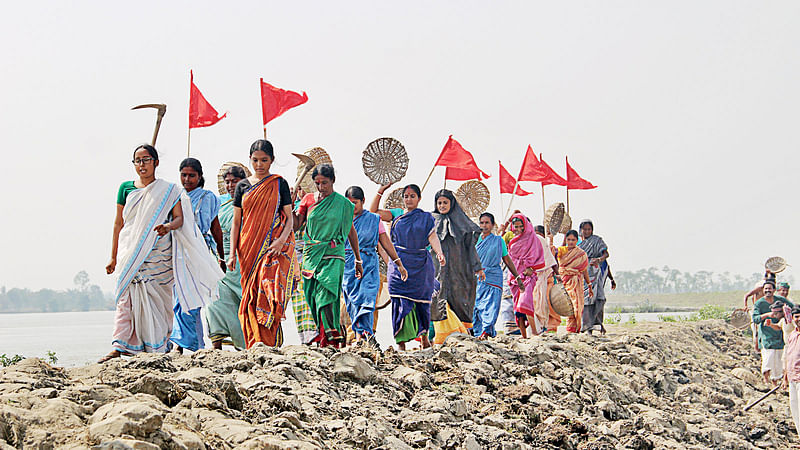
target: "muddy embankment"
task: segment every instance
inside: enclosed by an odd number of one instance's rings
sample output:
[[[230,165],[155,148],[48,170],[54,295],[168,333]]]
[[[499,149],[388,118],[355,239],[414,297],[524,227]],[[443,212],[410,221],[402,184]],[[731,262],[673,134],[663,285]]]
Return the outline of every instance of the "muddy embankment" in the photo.
[[[798,442],[788,409],[788,397],[781,391],[745,414],[742,408],[768,390],[758,375],[758,358],[749,339],[721,321],[610,327],[608,337],[550,335],[527,340],[503,336],[483,343],[462,335],[450,337],[444,346],[427,351],[377,353],[358,349],[339,351],[301,347],[274,349],[261,346],[245,352],[201,351],[190,356],[150,354],[100,365],[64,369],[52,367],[37,359],[28,359],[0,371],[0,448],[213,449],[244,448],[306,449],[321,448],[417,448],[480,449],[550,448],[582,449],[719,448],[786,448]]]

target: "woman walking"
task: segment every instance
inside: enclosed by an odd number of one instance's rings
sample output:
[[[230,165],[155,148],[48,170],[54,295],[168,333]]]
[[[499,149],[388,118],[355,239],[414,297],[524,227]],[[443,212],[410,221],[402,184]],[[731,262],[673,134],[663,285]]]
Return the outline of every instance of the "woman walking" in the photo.
[[[300,343],[303,344],[310,344],[316,340],[319,334],[318,330],[309,306],[305,299],[303,284],[303,279],[301,269],[303,259],[304,235],[304,230],[300,229],[295,232],[295,257],[294,284],[292,296],[292,305]],[[294,206],[295,212],[306,194],[297,186],[298,192],[293,192]]]
[[[282,320],[285,306],[292,293],[294,247],[292,201],[287,182],[279,175],[269,173],[274,159],[273,145],[267,140],[259,139],[252,144],[250,150],[250,160],[253,170],[253,175],[240,181],[236,187],[234,195],[234,214],[231,232],[231,253],[228,263],[228,270],[235,270],[238,257],[241,270],[242,298],[239,315],[246,348],[250,348],[258,341],[270,346],[281,346],[283,342]]]
[[[472,327],[472,323],[476,294],[477,280],[485,281],[486,277],[475,246],[480,232],[479,227],[466,216],[452,192],[443,188],[435,194],[436,211],[433,215],[435,221],[436,233],[445,257],[451,264],[442,266],[434,262],[435,273],[441,287],[432,304],[431,319],[434,323],[435,335],[435,343],[440,344],[453,332],[467,333],[467,329]]]
[[[515,213],[511,219],[514,235],[509,244],[509,254],[517,269],[523,271],[516,277],[509,277],[508,281],[514,300],[515,317],[523,338],[527,338],[527,327],[531,327],[532,335],[536,335],[544,324],[537,324],[534,288],[538,279],[536,272],[544,267],[544,256],[542,247],[533,226],[527,217],[520,213]]]
[[[485,280],[478,281],[473,318],[473,335],[482,340],[496,336],[495,325],[499,316],[503,287],[503,271],[501,267],[501,262],[505,263],[514,278],[519,277],[515,266],[508,253],[507,246],[503,238],[492,232],[495,226],[495,217],[490,213],[486,212],[480,215],[479,223],[481,234],[476,245],[476,249],[485,275]]]
[[[113,230],[111,259],[105,270],[108,274],[115,273],[119,260],[121,269],[115,291],[116,309],[112,344],[113,350],[98,362],[104,362],[116,357],[143,352],[166,352],[173,321],[173,287],[186,294],[191,282],[185,274],[192,273],[214,281],[210,286],[191,286],[193,295],[180,296],[184,310],[191,310],[201,306],[213,293],[213,286],[223,275],[196,229],[188,196],[176,185],[156,178],[155,171],[159,163],[157,150],[148,144],[135,148],[132,161],[139,179],[122,183],[118,192],[116,217]]]
[[[357,234],[363,271],[362,277],[358,278],[355,272],[357,256],[347,242],[345,249],[345,264],[344,279],[342,288],[346,307],[357,342],[364,340],[372,346],[377,346],[373,331],[375,306],[380,287],[380,272],[378,246],[384,249],[391,259],[397,266],[401,274],[401,279],[405,281],[408,275],[378,215],[364,209],[364,203],[365,199],[363,190],[357,186],[352,186],[346,190],[345,197],[354,204],[353,226]]]
[[[558,247],[557,256],[560,276],[573,304],[574,316],[568,317],[567,324],[567,332],[576,333],[580,331],[584,304],[584,282],[588,285],[588,289],[591,296],[592,288],[587,271],[589,263],[587,255],[582,249],[577,246],[578,240],[578,234],[575,230],[571,230],[565,235],[564,246]]]
[[[241,326],[238,315],[242,296],[241,275],[240,266],[237,262],[234,270],[228,270],[222,280],[218,283],[219,299],[204,309],[205,316],[208,324],[209,335],[213,348],[221,350],[224,339],[230,339],[236,349],[245,349],[245,344]],[[231,252],[231,231],[234,213],[233,198],[238,182],[247,177],[243,168],[236,166],[229,166],[223,175],[223,179],[227,193],[220,197],[221,204],[218,216],[219,223],[222,231],[223,252],[228,256]]]
[[[304,252],[302,269],[304,293],[319,331],[318,339],[321,347],[330,345],[337,348],[344,344],[344,335],[340,322],[340,297],[345,266],[345,241],[348,241],[355,255],[361,255],[357,234],[353,224],[354,205],[345,197],[334,191],[335,175],[333,165],[323,164],[313,168],[312,177],[319,192],[305,195],[297,211],[297,228],[305,227]],[[363,262],[360,257],[355,257],[355,277],[361,278],[363,269]]]
[[[601,237],[593,234],[593,222],[587,218],[579,226],[582,239],[578,245],[581,249],[585,251],[589,260],[587,271],[590,281],[591,290],[586,289],[584,293],[584,309],[582,319],[582,330],[590,333],[595,330],[605,333],[603,324],[604,308],[606,301],[604,290],[605,279],[608,273],[606,261],[609,257],[608,248]]]
[[[191,206],[196,225],[210,252],[216,251],[218,262],[224,269],[224,250],[222,232],[217,216],[220,208],[220,201],[213,192],[203,189],[205,179],[200,161],[194,158],[185,158],[179,166],[181,182],[191,201]],[[176,345],[176,351],[182,353],[184,349],[195,351],[204,347],[204,334],[200,308],[184,311],[181,306],[182,301],[177,297],[183,293],[179,289],[176,293],[174,305],[175,323],[170,341]],[[196,284],[212,285],[209,280],[193,277]]]
[[[435,284],[433,261],[426,247],[431,246],[440,266],[445,266],[446,260],[436,234],[435,223],[432,215],[418,208],[421,197],[419,187],[413,183],[403,188],[404,212],[398,215],[392,210],[377,210],[378,198],[371,204],[383,220],[392,220],[391,238],[403,266],[408,272],[408,277],[404,280],[397,264],[390,260],[387,272],[389,294],[392,302],[392,318],[394,338],[400,350],[406,350],[406,342],[420,338],[423,349],[431,346],[427,334],[430,327],[430,306]],[[379,190],[378,197],[383,193]],[[387,186],[381,186],[384,191]]]

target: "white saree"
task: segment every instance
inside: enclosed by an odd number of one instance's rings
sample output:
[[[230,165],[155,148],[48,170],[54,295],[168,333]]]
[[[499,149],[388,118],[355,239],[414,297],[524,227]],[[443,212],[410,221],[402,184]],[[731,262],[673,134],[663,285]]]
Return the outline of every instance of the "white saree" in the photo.
[[[173,294],[178,298],[184,310],[191,310],[209,303],[217,298],[217,281],[224,276],[195,223],[190,200],[182,188],[163,180],[157,180],[144,188],[129,193],[123,212],[124,225],[119,238],[118,258],[120,273],[115,292],[116,303],[115,326],[112,345],[114,349],[127,353],[152,352],[166,352],[172,328],[173,318]],[[183,216],[183,226],[160,238],[154,230],[157,225],[168,222],[172,208],[180,199]]]

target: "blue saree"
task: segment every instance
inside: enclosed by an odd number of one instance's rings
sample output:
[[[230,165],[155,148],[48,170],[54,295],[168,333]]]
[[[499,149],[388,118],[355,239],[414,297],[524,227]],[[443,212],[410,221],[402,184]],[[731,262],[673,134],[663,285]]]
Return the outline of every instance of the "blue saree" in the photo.
[[[200,307],[186,312],[182,310],[179,300],[176,295],[174,303],[175,325],[170,339],[172,343],[189,350],[194,351],[204,347],[204,335]],[[211,252],[215,252],[216,244],[210,233],[211,224],[218,214],[220,207],[220,199],[210,191],[201,188],[197,188],[187,193],[191,201],[193,214],[198,228]]]
[[[387,272],[389,294],[392,300],[392,319],[394,336],[397,343],[406,342],[428,332],[430,325],[430,303],[434,288],[434,269],[431,257],[427,249],[429,236],[434,230],[435,224],[432,215],[420,209],[414,209],[394,219],[391,229],[391,238],[402,262],[408,273],[407,281],[403,281],[395,263],[390,261]]]
[[[501,267],[501,263],[505,247],[502,237],[491,233],[487,238],[482,238],[476,245],[476,249],[486,276],[486,281],[478,281],[473,318],[473,332],[475,336],[487,335],[491,337],[496,337],[495,325],[499,315],[503,286],[503,271]]]
[[[360,279],[355,277],[355,256],[348,241],[345,246],[345,268],[343,282],[343,291],[345,304],[352,323],[352,330],[356,333],[364,335],[372,335],[375,304],[380,286],[380,273],[377,249],[379,234],[380,217],[375,213],[364,211],[353,219],[353,224],[357,233],[362,263],[363,273]]]

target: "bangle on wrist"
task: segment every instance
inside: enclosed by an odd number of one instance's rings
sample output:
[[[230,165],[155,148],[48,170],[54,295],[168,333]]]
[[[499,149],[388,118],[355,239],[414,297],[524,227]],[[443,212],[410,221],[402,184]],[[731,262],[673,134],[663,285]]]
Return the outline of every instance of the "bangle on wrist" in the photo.
[[[358,264],[362,264],[362,260],[355,260],[355,263]]]
[[[401,260],[399,257],[397,258],[392,260],[392,262],[396,263]]]

